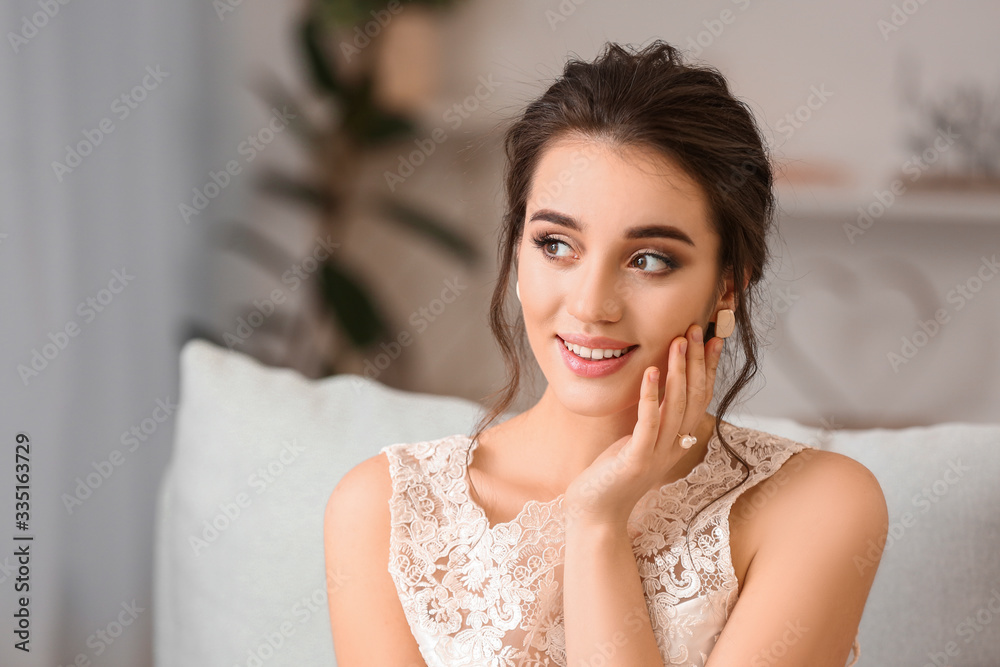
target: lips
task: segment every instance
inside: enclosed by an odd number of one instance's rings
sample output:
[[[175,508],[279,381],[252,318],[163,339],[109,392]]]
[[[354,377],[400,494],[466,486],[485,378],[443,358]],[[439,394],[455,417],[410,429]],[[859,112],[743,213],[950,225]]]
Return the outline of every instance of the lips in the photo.
[[[606,338],[590,338],[572,335],[578,340],[601,341],[601,346],[595,345],[595,349],[599,349],[609,341],[614,344],[602,349],[626,349],[620,356],[604,358],[599,360],[587,359],[580,357],[567,348],[560,334],[556,335],[553,342],[558,346],[560,355],[567,366],[573,373],[581,377],[594,378],[606,376],[617,372],[631,359],[632,353],[638,346]],[[582,343],[578,343],[587,347],[591,347]]]
[[[631,344],[625,341],[604,337],[594,337],[570,333],[560,333],[556,336],[570,343],[584,346],[593,349],[621,349],[629,347]]]

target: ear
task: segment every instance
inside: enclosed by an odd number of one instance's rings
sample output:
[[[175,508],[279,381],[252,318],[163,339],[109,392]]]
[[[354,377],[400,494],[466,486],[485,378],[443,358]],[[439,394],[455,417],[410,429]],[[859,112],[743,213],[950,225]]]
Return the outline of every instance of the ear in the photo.
[[[735,310],[735,297],[736,293],[735,288],[732,269],[728,269],[724,274],[720,286],[720,290],[712,312],[713,319],[715,313],[722,309],[730,309]],[[749,284],[750,274],[749,268],[745,273],[742,287],[744,291]]]

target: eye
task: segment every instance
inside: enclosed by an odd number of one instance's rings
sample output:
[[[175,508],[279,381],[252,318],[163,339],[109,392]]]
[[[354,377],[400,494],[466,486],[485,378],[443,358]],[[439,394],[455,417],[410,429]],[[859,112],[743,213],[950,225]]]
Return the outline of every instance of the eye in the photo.
[[[548,259],[555,260],[557,256],[548,252],[548,249],[552,246],[557,246],[562,245],[569,249],[569,246],[563,241],[551,236],[545,235],[537,235],[532,238],[533,245],[543,250],[543,255]]]
[[[665,270],[674,270],[679,267],[676,262],[671,258],[657,253],[646,252],[635,256],[633,261],[639,260],[645,258],[640,268],[648,268],[650,264],[649,258],[653,258],[653,269],[643,271],[650,273],[656,273]],[[658,262],[661,266],[658,268],[654,265]]]

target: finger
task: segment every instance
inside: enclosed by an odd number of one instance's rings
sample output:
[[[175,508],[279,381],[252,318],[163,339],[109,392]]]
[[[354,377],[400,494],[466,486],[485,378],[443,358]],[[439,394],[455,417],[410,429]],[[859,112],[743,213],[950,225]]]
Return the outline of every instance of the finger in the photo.
[[[694,324],[689,328],[687,360],[687,409],[679,431],[682,435],[692,432],[700,421],[703,413],[707,406],[705,401],[706,389],[706,356],[702,330],[699,324]]]
[[[672,450],[671,445],[677,440],[677,436],[686,408],[687,381],[686,372],[686,338],[680,337],[672,347],[665,386],[664,404],[660,407],[663,415],[662,440],[667,446],[662,449],[668,451]]]
[[[658,388],[659,370],[655,365],[645,370],[643,377],[638,408],[638,416],[631,440],[630,451],[644,455],[651,451],[655,445],[660,423]]]
[[[724,346],[724,339],[720,338],[714,338],[708,343],[709,349],[707,354],[706,369],[706,377],[707,399],[709,403],[714,395],[714,390],[717,368],[720,362],[721,356]]]

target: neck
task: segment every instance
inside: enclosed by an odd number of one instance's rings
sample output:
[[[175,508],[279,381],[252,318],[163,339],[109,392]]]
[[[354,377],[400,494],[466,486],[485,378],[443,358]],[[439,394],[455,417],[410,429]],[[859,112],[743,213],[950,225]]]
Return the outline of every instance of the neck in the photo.
[[[534,407],[511,419],[511,426],[518,431],[517,441],[525,446],[521,460],[532,462],[530,468],[539,473],[534,485],[548,489],[552,496],[558,495],[608,447],[621,438],[631,435],[635,427],[638,409],[634,405],[618,413],[596,417],[577,414],[568,410],[556,397],[549,386]],[[714,416],[705,411],[690,432],[699,439],[670,470],[664,471],[659,485],[667,484],[688,474],[692,468],[705,458],[708,440],[714,434]]]

